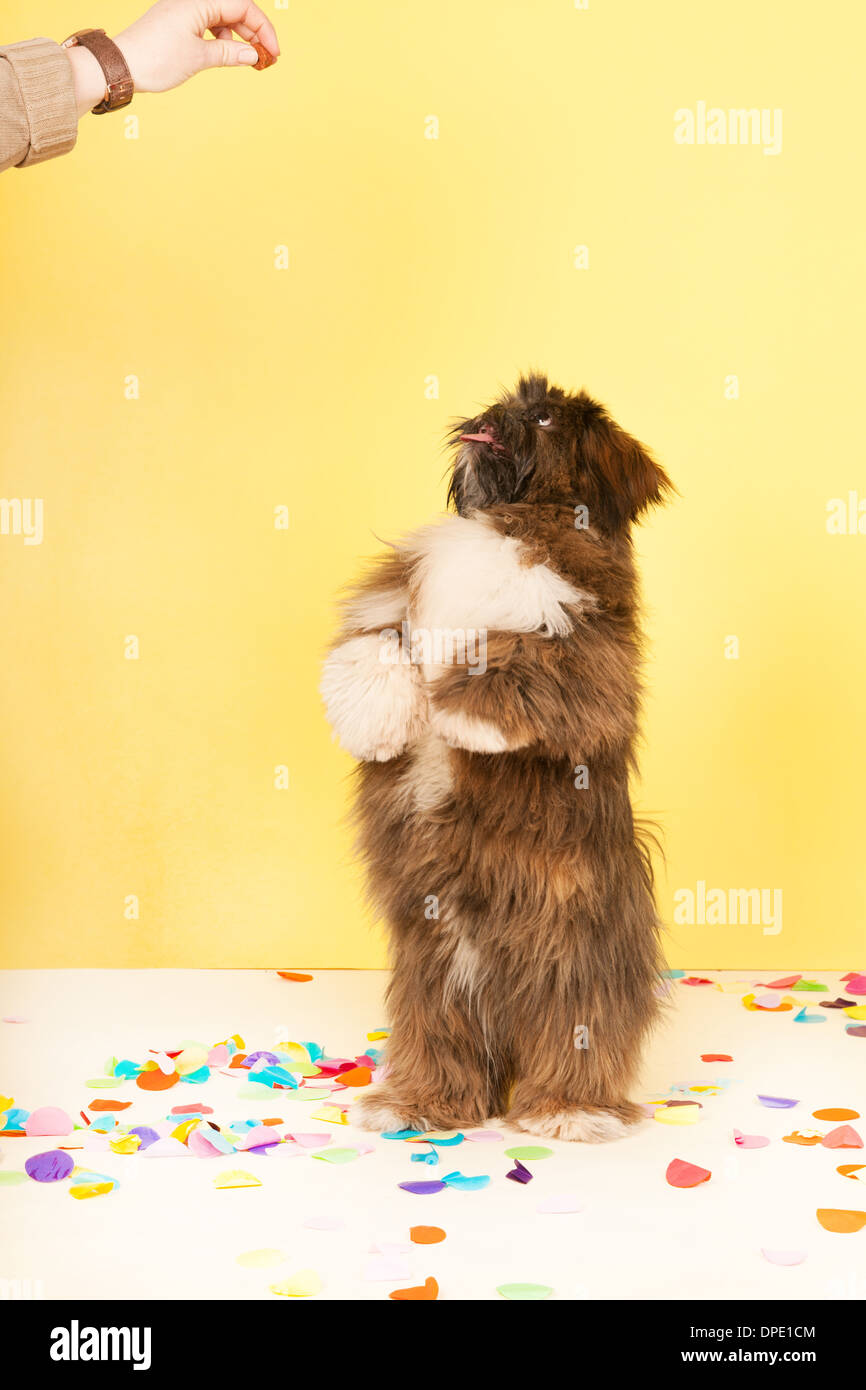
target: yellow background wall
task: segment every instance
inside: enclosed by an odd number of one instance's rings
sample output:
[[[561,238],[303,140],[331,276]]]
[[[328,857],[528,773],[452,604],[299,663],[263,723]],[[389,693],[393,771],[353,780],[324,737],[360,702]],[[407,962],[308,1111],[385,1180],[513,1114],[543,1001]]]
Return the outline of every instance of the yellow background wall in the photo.
[[[0,698],[2,965],[379,966],[382,935],[365,914],[344,824],[349,759],[331,743],[316,691],[335,590],[379,543],[431,518],[444,503],[442,430],[531,364],[595,393],[664,460],[683,497],[639,534],[652,653],[638,809],[662,820],[669,861],[659,880],[660,911],[670,925],[674,890],[697,885],[783,889],[784,928],[674,926],[671,965],[863,968],[864,536],[827,534],[826,502],[865,485],[862,457],[862,20],[854,5],[626,0],[445,0],[293,1],[272,11],[285,56],[271,72],[210,72],[170,95],[137,97],[138,139],[126,138],[124,115],[85,119],[71,157],[0,177],[2,496],[44,498],[44,543],[0,535],[3,603]],[[783,110],[783,150],[675,144],[674,111],[698,103]],[[4,42],[101,23],[114,34],[139,12],[135,4],[0,4]],[[140,659],[124,659],[127,636],[138,636]],[[129,376],[140,378],[140,400],[124,399]],[[289,507],[288,531],[273,527],[279,505]],[[278,764],[288,766],[288,790],[273,786]],[[574,268],[577,245],[588,247],[589,269]],[[277,246],[288,246],[289,269],[274,268]],[[727,637],[739,638],[739,660],[725,659]],[[139,918],[123,915],[128,895],[139,897]],[[728,376],[739,377],[739,400],[725,397]]]

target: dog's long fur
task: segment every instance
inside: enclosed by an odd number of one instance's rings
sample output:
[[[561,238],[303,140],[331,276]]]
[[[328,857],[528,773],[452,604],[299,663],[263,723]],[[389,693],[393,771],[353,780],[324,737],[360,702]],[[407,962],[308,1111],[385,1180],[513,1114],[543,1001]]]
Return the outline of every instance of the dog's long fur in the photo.
[[[498,1115],[537,1135],[589,1141],[616,1137],[641,1114],[629,1097],[643,1038],[655,1017],[659,953],[649,858],[633,821],[628,788],[638,719],[640,643],[637,584],[629,533],[632,522],[671,486],[662,468],[583,391],[571,396],[533,375],[479,416],[454,427],[455,460],[449,495],[458,512],[416,533],[378,561],[345,600],[342,628],[324,666],[323,692],[332,724],[343,745],[359,759],[356,814],[370,890],[389,927],[393,962],[388,1079],[355,1102],[352,1119],[376,1129],[466,1126]],[[463,664],[382,662],[383,637],[405,621],[419,629],[485,629],[486,671]]]

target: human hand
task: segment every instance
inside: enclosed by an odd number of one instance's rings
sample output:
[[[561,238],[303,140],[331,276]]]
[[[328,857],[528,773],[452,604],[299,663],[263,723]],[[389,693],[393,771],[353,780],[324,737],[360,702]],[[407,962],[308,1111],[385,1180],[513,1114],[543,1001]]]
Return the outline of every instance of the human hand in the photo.
[[[196,74],[209,68],[238,65],[254,65],[258,59],[256,51],[247,40],[261,44],[275,62],[280,51],[275,29],[257,5],[246,0],[159,0],[144,15],[115,37],[115,42],[125,57],[134,81],[136,91],[159,92],[176,87]],[[210,40],[204,37],[208,31],[214,35]],[[241,42],[235,40],[232,34],[237,34]]]
[[[137,92],[157,92],[169,90],[208,68],[239,65],[253,66],[259,58],[252,42],[262,45],[272,63],[281,52],[274,28],[257,5],[246,0],[161,0],[114,39],[127,62]],[[72,67],[79,116],[92,109],[104,97],[105,83],[100,65],[84,47],[76,46],[67,49]],[[204,36],[209,32],[214,36],[208,40]]]

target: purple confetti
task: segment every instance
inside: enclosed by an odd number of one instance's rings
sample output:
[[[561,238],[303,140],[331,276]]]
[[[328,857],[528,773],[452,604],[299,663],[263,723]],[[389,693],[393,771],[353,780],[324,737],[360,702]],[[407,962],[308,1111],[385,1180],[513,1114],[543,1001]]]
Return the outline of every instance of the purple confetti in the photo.
[[[267,1065],[272,1066],[280,1065],[281,1059],[271,1052],[265,1051],[257,1051],[247,1055],[239,1065],[241,1068],[248,1069],[254,1066],[256,1062],[262,1059],[266,1059]]]
[[[25,1171],[30,1178],[38,1182],[51,1182],[67,1178],[71,1173],[75,1165],[70,1155],[60,1150],[55,1149],[34,1155],[25,1161]]]
[[[404,1182],[398,1184],[399,1188],[408,1192],[418,1195],[429,1195],[444,1190],[446,1184],[441,1181],[417,1181],[413,1182]]]
[[[515,1160],[515,1165],[513,1169],[506,1173],[507,1178],[522,1184],[528,1184],[532,1179],[533,1175],[519,1160]]]
[[[143,1151],[151,1145],[157,1142],[161,1137],[157,1131],[150,1127],[141,1125],[134,1127],[129,1130],[129,1134],[134,1134],[139,1136],[141,1140],[139,1148],[139,1152]]]
[[[866,1026],[862,1025],[854,1026],[849,1026],[845,1029],[848,1035],[856,1037],[866,1037]]]
[[[799,1103],[797,1100],[785,1098],[759,1095],[758,1099],[761,1104],[769,1108],[789,1109],[794,1107]]]

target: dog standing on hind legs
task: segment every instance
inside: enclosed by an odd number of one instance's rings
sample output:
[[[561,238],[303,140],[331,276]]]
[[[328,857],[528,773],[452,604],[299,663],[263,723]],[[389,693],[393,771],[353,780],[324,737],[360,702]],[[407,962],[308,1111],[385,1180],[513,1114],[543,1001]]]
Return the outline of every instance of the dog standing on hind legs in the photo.
[[[355,817],[371,895],[389,925],[393,970],[387,998],[392,1022],[386,1080],[353,1104],[352,1120],[376,1130],[475,1126],[496,1115],[537,1136],[594,1141],[619,1137],[642,1113],[629,1097],[643,1042],[659,1008],[655,990],[660,960],[649,856],[633,821],[629,792],[640,704],[638,590],[630,534],[632,524],[672,488],[662,468],[583,391],[569,394],[535,374],[453,431],[454,463],[448,498],[457,511],[410,536],[375,563],[344,599],[342,627],[324,665],[322,689],[330,721],[343,746],[358,759]]]

